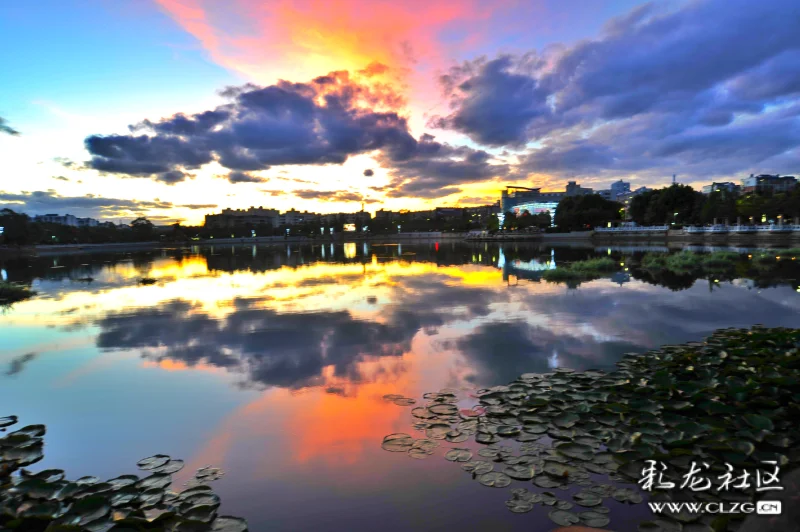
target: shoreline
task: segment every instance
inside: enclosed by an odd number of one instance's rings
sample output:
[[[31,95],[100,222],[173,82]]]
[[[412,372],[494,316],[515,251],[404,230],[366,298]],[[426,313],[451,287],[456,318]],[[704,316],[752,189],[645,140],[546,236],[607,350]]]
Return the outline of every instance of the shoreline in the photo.
[[[608,245],[637,245],[667,247],[671,249],[679,249],[691,246],[718,247],[790,247],[800,244],[800,233],[766,234],[690,234],[679,230],[666,232],[638,234],[630,233],[616,234],[587,231],[564,233],[505,234],[492,237],[470,237],[465,233],[408,233],[377,235],[363,235],[355,234],[351,237],[341,234],[325,238],[293,237],[270,237],[210,239],[200,241],[174,242],[157,241],[42,245],[19,247],[0,247],[0,258],[44,256],[111,251],[140,251],[144,250],[190,248],[196,246],[235,245],[334,244],[367,242],[372,243],[398,242],[403,243],[419,243],[437,241],[461,242],[473,244],[482,243],[523,243],[584,245],[588,247],[602,247]]]

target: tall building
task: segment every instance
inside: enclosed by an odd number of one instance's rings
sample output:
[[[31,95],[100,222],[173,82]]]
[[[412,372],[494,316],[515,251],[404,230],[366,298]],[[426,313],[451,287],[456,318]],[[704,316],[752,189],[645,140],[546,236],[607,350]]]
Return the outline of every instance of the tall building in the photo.
[[[653,189],[643,186],[632,191],[619,195],[616,200],[624,205],[626,209],[630,206],[630,203],[633,198],[643,193],[651,191]]]
[[[68,214],[63,215],[53,214],[47,214],[45,215],[39,215],[34,217],[34,222],[46,223],[50,223],[75,227],[79,226],[78,218],[72,215]]]
[[[381,209],[375,212],[375,221],[387,222],[391,222],[395,220],[399,215],[399,213],[392,211]]]
[[[571,197],[572,196],[588,195],[593,194],[593,189],[584,187],[581,186],[574,181],[569,181],[566,187],[565,196]]]
[[[744,193],[752,192],[761,193],[768,193],[787,192],[793,189],[797,184],[797,179],[793,176],[784,176],[764,174],[756,176],[752,174],[747,178],[743,179],[741,189]]]
[[[214,229],[231,228],[245,226],[251,226],[268,225],[272,227],[280,226],[279,213],[276,209],[265,209],[262,207],[251,207],[247,210],[239,209],[223,209],[220,214],[211,214],[205,216],[205,227]]]
[[[702,191],[705,194],[710,194],[713,192],[720,192],[737,193],[740,189],[739,185],[732,182],[713,182],[709,185],[703,186]]]
[[[291,226],[306,223],[311,223],[320,221],[320,216],[319,214],[306,211],[301,212],[291,208],[290,210],[280,214],[279,218],[278,218],[280,226]]]
[[[619,180],[611,184],[610,190],[611,194],[611,198],[614,202],[621,195],[631,192],[630,183],[622,180]]]

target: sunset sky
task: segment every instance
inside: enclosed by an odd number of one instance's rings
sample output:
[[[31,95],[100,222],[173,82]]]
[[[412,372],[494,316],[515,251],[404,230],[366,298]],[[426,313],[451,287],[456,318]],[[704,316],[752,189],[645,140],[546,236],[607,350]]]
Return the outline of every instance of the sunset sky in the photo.
[[[0,18],[0,206],[31,214],[64,213],[121,221],[144,214],[157,223],[201,223],[203,215],[224,208],[268,207],[329,212],[387,209],[486,204],[498,200],[500,190],[509,183],[559,190],[568,178],[598,189],[622,177],[636,186],[667,184],[676,173],[680,182],[698,185],[715,180],[738,180],[752,173],[800,174],[800,4],[795,0],[725,0],[650,2],[631,0],[347,0],[343,1],[173,0],[39,0],[2,2]]]

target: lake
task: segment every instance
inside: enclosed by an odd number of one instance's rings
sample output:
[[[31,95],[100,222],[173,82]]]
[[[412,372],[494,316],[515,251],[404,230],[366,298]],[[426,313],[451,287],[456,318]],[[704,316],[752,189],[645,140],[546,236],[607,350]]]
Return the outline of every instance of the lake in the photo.
[[[610,370],[623,354],[701,339],[716,329],[754,325],[800,327],[800,302],[798,265],[784,260],[762,278],[751,279],[746,261],[724,275],[652,275],[635,267],[644,250],[452,243],[380,244],[360,243],[273,246],[201,246],[162,250],[46,256],[0,261],[3,279],[31,284],[37,295],[0,313],[0,415],[17,414],[22,424],[44,423],[48,429],[45,459],[31,469],[64,468],[72,478],[90,474],[105,478],[136,472],[136,460],[159,452],[187,460],[187,468],[175,476],[182,483],[198,468],[213,464],[226,472],[213,486],[223,500],[222,513],[245,517],[253,530],[512,530],[549,530],[557,528],[540,508],[524,514],[510,513],[504,504],[509,490],[484,487],[443,456],[447,442],[424,461],[381,450],[383,437],[392,433],[416,434],[411,408],[383,400],[386,394],[400,394],[424,405],[423,394],[447,388],[464,392],[508,383],[523,373],[545,373],[557,368]],[[610,257],[621,265],[618,271],[599,279],[569,284],[541,281],[542,273],[590,257]],[[612,530],[633,531],[648,509],[609,502]],[[152,286],[138,283],[144,277],[156,279]],[[512,484],[536,489],[529,481]]]

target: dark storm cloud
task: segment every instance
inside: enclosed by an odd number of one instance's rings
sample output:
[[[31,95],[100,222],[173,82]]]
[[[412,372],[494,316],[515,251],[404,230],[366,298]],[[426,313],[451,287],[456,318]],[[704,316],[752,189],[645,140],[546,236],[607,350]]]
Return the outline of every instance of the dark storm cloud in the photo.
[[[155,180],[168,184],[173,184],[185,181],[187,177],[192,177],[188,174],[179,170],[171,170],[157,175]]]
[[[433,136],[424,133],[410,156],[402,160],[390,161],[384,156],[377,157],[384,167],[393,167],[390,171],[392,178],[387,195],[391,197],[413,196],[433,198],[445,196],[459,191],[458,184],[487,180],[493,177],[503,175],[510,170],[507,164],[494,164],[491,155],[485,151],[462,146],[458,147],[436,141]]]
[[[492,157],[485,151],[436,142],[427,134],[416,140],[409,132],[406,118],[393,111],[403,102],[388,86],[377,83],[367,86],[353,82],[346,72],[334,72],[305,83],[279,82],[266,88],[250,84],[225,89],[220,93],[233,101],[212,111],[191,115],[177,114],[159,121],[146,120],[130,127],[130,135],[89,136],[84,142],[92,157],[89,166],[100,171],[135,177],[147,177],[173,184],[186,178],[185,171],[195,169],[214,161],[231,171],[226,177],[232,183],[266,181],[246,173],[283,165],[313,165],[342,164],[352,155],[377,151],[380,164],[388,169],[394,180],[394,196],[410,195],[437,197],[439,189],[461,183],[480,180],[507,172],[507,166],[492,164]],[[382,67],[373,65],[370,72],[379,75]],[[374,176],[374,169],[364,170],[365,177]]]
[[[16,130],[9,126],[7,120],[0,116],[0,133],[4,133],[13,136],[18,136],[21,134]]]
[[[355,202],[373,203],[379,200],[365,198],[360,194],[350,191],[333,191],[323,190],[303,189],[290,192],[296,196],[303,199],[312,199],[324,201]]]
[[[263,183],[268,181],[268,179],[253,175],[249,173],[241,171],[231,171],[227,177],[228,181],[233,184],[240,183]]]
[[[525,143],[528,127],[536,118],[549,116],[551,112],[547,103],[548,91],[531,75],[536,65],[530,63],[532,57],[526,56],[517,60],[507,55],[489,61],[482,59],[456,67],[441,78],[441,82],[458,106],[457,111],[447,117],[434,118],[430,125],[440,128],[454,129],[468,134],[477,142],[488,145],[511,145]],[[520,67],[524,67],[525,72],[516,72]]]
[[[282,81],[267,87],[249,85],[228,88],[221,93],[233,101],[214,110],[189,116],[180,114],[158,121],[146,120],[130,127],[132,135],[89,136],[84,143],[92,156],[89,166],[98,170],[126,175],[151,177],[168,171],[194,169],[215,160],[230,170],[243,172],[267,169],[274,165],[323,164],[343,164],[350,155],[383,149],[394,158],[407,156],[414,148],[417,141],[409,134],[406,120],[394,111],[378,111],[363,108],[359,102],[365,102],[376,108],[395,103],[395,97],[384,90],[363,86],[351,81],[347,72],[334,72],[307,83],[293,83]]]
[[[635,9],[625,16],[611,21],[598,38],[538,53],[476,60],[451,69],[441,80],[453,110],[449,115],[432,119],[431,125],[460,131],[480,143],[496,146],[517,146],[538,140],[543,146],[531,149],[520,170],[531,172],[617,174],[624,170],[655,179],[677,171],[699,178],[735,172],[793,172],[800,162],[797,113],[789,111],[800,98],[800,4],[793,0],[780,0],[758,3],[745,0],[705,0],[685,4],[670,12],[664,4],[650,4]]]
[[[219,206],[216,204],[185,204],[181,205],[175,205],[178,207],[193,209],[195,210],[200,209],[209,209],[216,208]]]
[[[174,206],[171,202],[158,201],[143,201],[101,197],[89,194],[84,196],[71,197],[58,195],[54,190],[17,193],[10,193],[0,192],[0,205],[32,215],[55,213],[61,214],[70,213],[77,216],[104,217],[114,217],[123,216],[127,213],[136,214],[144,214],[151,209],[168,209]]]

